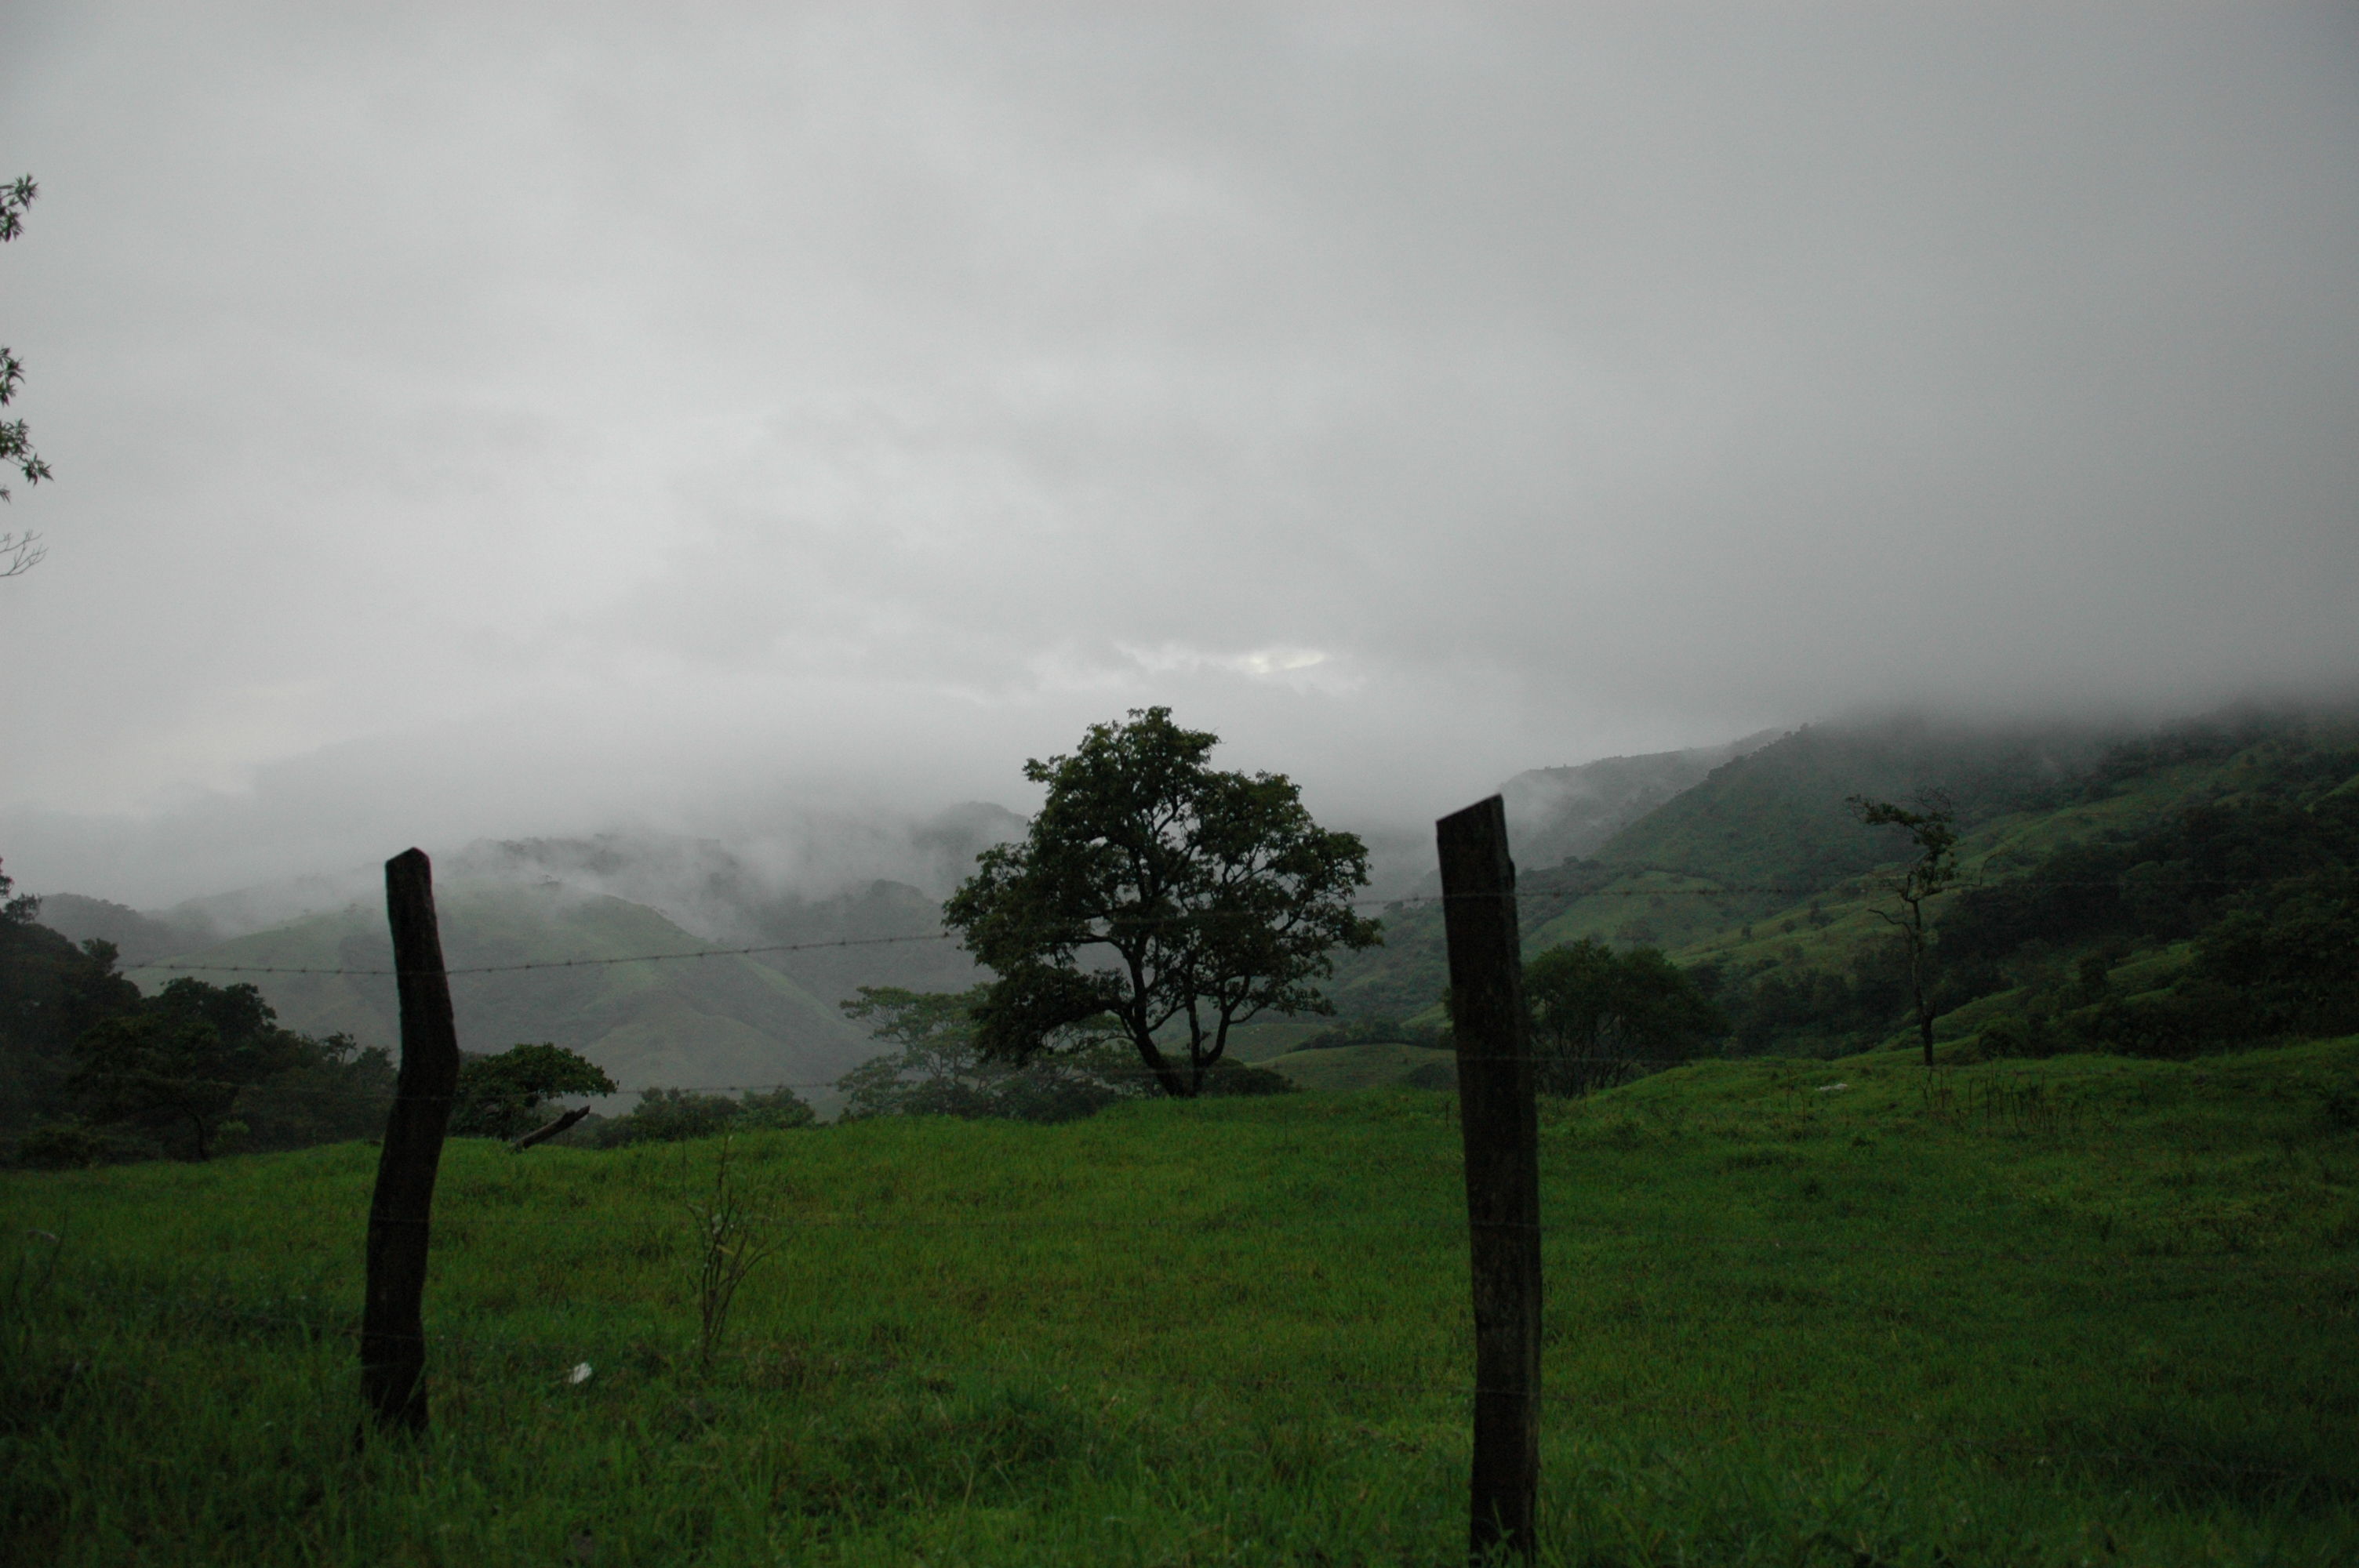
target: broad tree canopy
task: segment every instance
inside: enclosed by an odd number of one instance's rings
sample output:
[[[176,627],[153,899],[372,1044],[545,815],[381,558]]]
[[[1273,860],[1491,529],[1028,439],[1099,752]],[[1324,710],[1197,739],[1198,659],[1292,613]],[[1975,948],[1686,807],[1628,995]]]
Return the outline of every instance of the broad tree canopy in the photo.
[[[300,1065],[318,1050],[315,1043],[277,1026],[275,1011],[250,983],[220,988],[186,977],[168,982],[158,995],[96,1023],[75,1044],[79,1064],[68,1085],[83,1098],[93,1119],[185,1130],[193,1159],[207,1159],[242,1090]]]
[[[1026,777],[1048,786],[1047,799],[1024,840],[994,848],[945,905],[945,920],[995,976],[976,1010],[978,1044],[988,1055],[1020,1063],[1059,1044],[1108,1033],[1126,1040],[1165,1094],[1192,1098],[1226,1051],[1233,1028],[1261,1012],[1332,1012],[1315,984],[1332,972],[1332,951],[1375,945],[1381,928],[1352,908],[1352,894],[1367,881],[1367,852],[1357,836],[1319,828],[1285,775],[1215,771],[1206,761],[1218,737],[1180,728],[1159,706],[1090,729],[1075,753],[1027,762]]]

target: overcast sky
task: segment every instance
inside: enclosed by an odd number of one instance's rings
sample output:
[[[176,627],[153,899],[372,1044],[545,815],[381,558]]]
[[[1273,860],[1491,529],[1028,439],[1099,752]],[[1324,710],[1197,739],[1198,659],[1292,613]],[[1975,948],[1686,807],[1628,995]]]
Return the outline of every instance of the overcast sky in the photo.
[[[2353,5],[117,5],[11,0],[0,29],[0,177],[34,173],[42,193],[0,262],[0,334],[28,367],[17,403],[55,481],[16,490],[0,527],[40,532],[49,558],[0,591],[0,857],[26,886],[150,902],[491,834],[752,823],[797,801],[920,809],[974,795],[1028,808],[1018,768],[1128,708],[1158,701],[1229,738],[1223,761],[1295,773],[1323,816],[1358,826],[1425,823],[1522,768],[1697,742],[1870,705],[2171,707],[2359,676],[2359,18]]]

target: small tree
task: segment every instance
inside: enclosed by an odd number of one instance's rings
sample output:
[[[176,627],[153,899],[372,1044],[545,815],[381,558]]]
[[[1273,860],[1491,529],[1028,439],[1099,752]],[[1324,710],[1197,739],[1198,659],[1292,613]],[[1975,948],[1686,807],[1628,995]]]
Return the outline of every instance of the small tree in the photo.
[[[1284,775],[1213,771],[1206,761],[1218,737],[1179,728],[1159,706],[1090,729],[1075,753],[1026,763],[1026,777],[1047,787],[1047,797],[1023,841],[994,847],[944,907],[944,920],[995,976],[975,1012],[983,1052],[1020,1065],[1054,1047],[1108,1032],[1126,1041],[1164,1094],[1182,1098],[1201,1093],[1235,1026],[1262,1012],[1332,1012],[1315,983],[1332,972],[1332,950],[1375,946],[1381,927],[1353,911],[1350,895],[1367,881],[1367,850],[1354,835],[1320,829]]]
[[[452,1134],[514,1139],[528,1131],[539,1121],[544,1101],[559,1097],[615,1094],[617,1087],[603,1070],[571,1050],[543,1043],[518,1044],[496,1054],[467,1058],[461,1065],[450,1128]]]
[[[1952,885],[1959,875],[1955,856],[1957,839],[1950,802],[1937,794],[1919,798],[1920,810],[1912,810],[1889,802],[1852,795],[1847,802],[1864,826],[1899,827],[1907,832],[1917,854],[1889,888],[1900,908],[1870,907],[1895,929],[1905,946],[1913,1008],[1926,1066],[1934,1065],[1933,1012],[1930,1002],[1931,933],[1926,906]]]
[[[986,1000],[987,986],[960,993],[919,993],[897,988],[862,987],[856,998],[840,1004],[850,1018],[870,1023],[873,1037],[900,1047],[865,1062],[838,1080],[836,1087],[846,1098],[842,1116],[848,1120],[891,1115],[943,1115],[968,1119],[1000,1118],[1047,1122],[1078,1119],[1137,1092],[1138,1066],[1110,1059],[1122,1048],[1113,1040],[1070,1048],[1021,1065],[985,1055],[978,1043],[975,1011]]]
[[[1575,1095],[1614,1085],[1633,1074],[1641,1059],[1682,1058],[1727,1029],[1726,1021],[1692,982],[1658,949],[1645,946],[1620,955],[1593,936],[1549,949],[1525,964],[1525,990],[1541,1057],[1538,1076],[1543,1091]]]
[[[838,1080],[836,1087],[847,1097],[842,1114],[847,1120],[893,1114],[988,1115],[988,1094],[981,1078],[1007,1069],[984,1057],[975,1041],[974,1010],[984,1001],[986,988],[979,986],[962,993],[922,993],[892,987],[860,987],[857,996],[840,1004],[847,1018],[870,1024],[871,1037],[898,1048],[868,1059]]]

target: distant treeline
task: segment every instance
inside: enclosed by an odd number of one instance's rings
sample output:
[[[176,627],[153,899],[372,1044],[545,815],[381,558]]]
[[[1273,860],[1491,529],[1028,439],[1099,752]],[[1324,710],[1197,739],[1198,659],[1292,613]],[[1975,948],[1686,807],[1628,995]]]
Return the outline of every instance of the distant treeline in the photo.
[[[2250,712],[2104,742],[2074,731],[1940,732],[1915,723],[1807,729],[1751,754],[1634,823],[1591,858],[1519,871],[1521,917],[1534,962],[1597,966],[1603,948],[1646,966],[1672,965],[1708,1011],[1684,1007],[1677,1032],[1611,1022],[1597,1038],[1598,1056],[1675,1058],[1683,1054],[1833,1056],[1897,1044],[1914,1014],[1905,947],[1876,918],[1881,876],[1901,847],[1864,828],[1843,806],[1849,795],[1948,798],[1970,860],[1963,886],[1931,903],[1930,1000],[1951,1055],[2086,1050],[2169,1056],[2359,1030],[2359,727],[2351,715]],[[1386,911],[1384,946],[1341,961],[1332,991],[1352,1015],[1315,1042],[1409,1039],[1398,1018],[1428,1022],[1447,982],[1439,907],[1411,900]],[[1576,1074],[1584,1082],[1614,1080],[1625,1068]]]
[[[119,972],[116,947],[97,938],[77,945],[38,923],[38,900],[17,896],[0,872],[0,1163],[48,1169],[290,1149],[380,1136],[391,1104],[397,1072],[389,1053],[337,1033],[319,1038],[284,1029],[256,988],[176,978],[150,998]],[[840,1080],[843,1120],[906,1114],[1054,1122],[1077,1119],[1147,1091],[1136,1058],[1103,1042],[1016,1066],[985,1059],[973,1041],[974,995],[869,988],[845,1008],[888,1048]],[[449,1128],[452,1136],[517,1140],[553,1119],[559,1100],[614,1095],[615,1083],[578,1053],[542,1042],[465,1058]],[[818,1125],[815,1108],[791,1087],[730,1095],[677,1087],[646,1087],[625,1115],[584,1117],[555,1140],[576,1147],[606,1148]],[[1207,1089],[1213,1094],[1281,1093],[1293,1086],[1268,1070],[1223,1062]]]
[[[1973,874],[1934,903],[1929,964],[1937,1032],[1953,1058],[2091,1050],[2163,1057],[2359,1030],[2359,724],[2265,715],[2180,728],[2078,752],[2012,740],[1932,745],[1919,730],[1802,731],[1729,766],[1636,824],[1603,854],[1647,852],[1649,860],[1574,860],[1524,877],[1526,931],[1595,916],[1597,932],[1553,939],[1527,966],[1544,1087],[1579,1094],[1694,1054],[1831,1056],[1896,1044],[1914,1007],[1903,947],[1875,922],[1877,858],[1893,852],[1844,818],[1842,792],[1863,784],[1939,785],[1954,803]],[[121,974],[110,942],[69,942],[0,873],[0,1160],[49,1166],[282,1149],[375,1135],[383,1127],[395,1070],[386,1050],[284,1030],[255,987],[177,979],[148,998]],[[975,1043],[978,994],[864,988],[845,1009],[885,1049],[836,1084],[844,1120],[898,1114],[1068,1121],[1147,1091],[1137,1055],[1100,1039],[1017,1065],[989,1059]],[[1350,1012],[1294,1045],[1299,1051],[1393,1044],[1447,1047],[1439,911],[1411,903],[1386,912],[1386,945],[1341,965],[1333,990]],[[594,1065],[549,1044],[471,1060],[453,1132],[515,1139],[539,1124],[554,1098],[615,1092]],[[808,1102],[786,1087],[735,1096],[651,1087],[627,1115],[585,1119],[564,1141],[603,1147],[817,1122]],[[1206,1093],[1274,1093],[1293,1087],[1277,1072],[1223,1061]]]

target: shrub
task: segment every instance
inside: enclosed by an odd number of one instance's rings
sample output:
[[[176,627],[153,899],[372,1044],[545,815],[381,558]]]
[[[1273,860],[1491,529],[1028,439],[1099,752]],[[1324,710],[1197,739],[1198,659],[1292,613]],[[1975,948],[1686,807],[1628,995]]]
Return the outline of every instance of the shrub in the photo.
[[[650,1087],[640,1090],[640,1104],[627,1116],[600,1124],[594,1139],[600,1148],[615,1148],[641,1142],[666,1142],[716,1136],[732,1131],[813,1126],[816,1113],[789,1088],[782,1087],[767,1093],[749,1092],[743,1099],[676,1088]]]
[[[1208,1073],[1201,1093],[1207,1096],[1248,1097],[1265,1096],[1297,1092],[1298,1087],[1283,1074],[1272,1068],[1251,1065],[1224,1059],[1214,1064]]]

